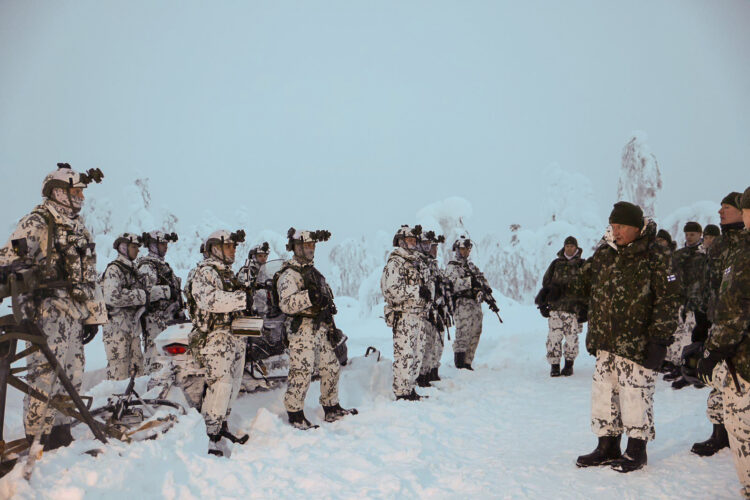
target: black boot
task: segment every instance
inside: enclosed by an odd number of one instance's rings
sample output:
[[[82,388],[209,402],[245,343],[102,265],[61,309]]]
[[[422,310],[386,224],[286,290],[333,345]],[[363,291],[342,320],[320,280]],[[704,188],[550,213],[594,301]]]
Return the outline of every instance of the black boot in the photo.
[[[560,369],[560,365],[558,364],[552,364],[551,366],[550,373],[550,377],[559,377],[561,374]]]
[[[612,463],[612,469],[624,473],[634,471],[643,468],[647,463],[647,457],[646,448],[647,442],[646,440],[629,437],[626,450],[622,457]]]
[[[574,371],[573,369],[574,367],[574,360],[565,359],[565,363],[561,373],[562,376],[569,376],[573,375]]]
[[[215,434],[208,434],[209,440],[209,445],[208,454],[220,457],[223,457],[224,455],[223,447],[219,445],[222,438],[220,433]]]
[[[621,435],[615,436],[603,436],[598,438],[598,444],[594,451],[586,455],[579,456],[576,463],[577,467],[585,467],[609,465],[615,460],[620,459],[622,456],[620,447]]]
[[[729,446],[727,431],[723,424],[714,424],[712,434],[706,441],[694,443],[690,451],[700,456],[712,456],[720,450]]]
[[[680,377],[673,381],[671,385],[672,389],[678,390],[688,386],[691,384],[684,377]]]
[[[339,403],[335,405],[331,406],[323,406],[325,416],[324,418],[326,422],[333,422],[338,420],[342,418],[347,415],[354,415],[358,414],[357,409],[345,409],[341,407]]]
[[[463,352],[457,352],[455,353],[454,354],[454,359],[455,367],[458,369],[464,369],[465,367],[465,353]]]
[[[293,412],[288,412],[288,420],[291,425],[296,428],[302,430],[314,429],[319,427],[318,425],[314,425],[308,420],[306,418],[303,410]]]
[[[73,440],[71,432],[71,428],[70,424],[65,424],[63,425],[59,425],[53,426],[49,434],[46,438],[46,442],[44,444],[44,451],[52,450],[67,446],[71,444]]]
[[[427,396],[422,396],[417,393],[413,388],[411,392],[411,393],[407,395],[400,395],[396,396],[396,400],[417,401],[419,401],[424,398],[427,398]]]
[[[663,378],[663,380],[668,382],[673,381],[675,381],[681,378],[681,371],[679,368],[675,368],[665,374]]]
[[[438,368],[433,368],[429,373],[428,379],[430,382],[435,381],[440,381],[441,379],[439,376],[438,372]]]
[[[417,378],[417,385],[420,387],[431,387],[431,385],[428,379],[428,374],[422,374],[424,375],[419,375]]]

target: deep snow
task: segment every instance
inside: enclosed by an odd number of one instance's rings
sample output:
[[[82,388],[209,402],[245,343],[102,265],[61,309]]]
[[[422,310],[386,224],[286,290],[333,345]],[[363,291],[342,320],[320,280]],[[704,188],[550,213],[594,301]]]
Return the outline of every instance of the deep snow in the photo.
[[[487,310],[474,372],[454,370],[450,346],[445,349],[441,371],[443,381],[424,391],[431,398],[419,403],[391,401],[390,332],[376,315],[361,320],[356,301],[341,298],[338,324],[350,336],[350,356],[358,356],[343,370],[340,395],[343,406],[356,406],[361,413],[333,424],[322,423],[318,383],[311,385],[305,413],[322,428],[305,432],[292,429],[285,421],[282,401],[283,389],[240,397],[231,415],[230,426],[251,434],[246,446],[235,445],[230,460],[206,456],[207,440],[200,415],[192,411],[159,440],[131,444],[111,443],[97,459],[81,453],[98,445],[84,438],[68,448],[47,453],[37,465],[30,483],[23,481],[18,467],[0,482],[0,496],[28,499],[132,498],[412,498],[603,498],[615,495],[622,498],[736,498],[739,486],[728,449],[711,458],[700,458],[688,452],[693,441],[705,439],[711,431],[705,415],[706,390],[673,391],[661,380],[655,397],[656,439],[649,447],[649,464],[645,470],[623,475],[606,468],[581,470],[574,465],[576,456],[594,449],[595,439],[589,428],[590,383],[594,360],[582,350],[573,378],[549,379],[545,355],[546,323],[534,308],[502,300],[503,326]],[[20,395],[14,391],[10,399],[6,437],[20,437]],[[91,370],[104,366],[98,338],[87,351]],[[100,399],[124,384],[105,382],[90,391]],[[382,361],[361,357],[369,344],[381,349]]]

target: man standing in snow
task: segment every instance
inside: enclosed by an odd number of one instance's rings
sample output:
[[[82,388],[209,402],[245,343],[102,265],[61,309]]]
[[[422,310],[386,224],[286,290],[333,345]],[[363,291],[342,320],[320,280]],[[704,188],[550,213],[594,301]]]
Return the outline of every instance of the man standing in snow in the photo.
[[[537,297],[536,302],[544,316],[548,318],[549,330],[547,342],[547,359],[551,366],[550,377],[569,376],[573,374],[574,361],[579,352],[578,336],[582,330],[582,322],[586,320],[587,306],[580,298],[573,295],[571,290],[566,288],[576,277],[580,272],[584,262],[581,257],[582,251],[578,246],[576,238],[569,236],[564,240],[564,247],[558,252],[557,257],[550,265],[544,275],[541,290]],[[560,363],[563,352],[563,339],[565,339],[564,354],[565,364],[561,373]]]
[[[702,283],[701,304],[695,314],[696,323],[692,335],[692,342],[705,342],[714,317],[717,298],[724,274],[737,253],[743,250],[742,242],[744,225],[740,205],[741,193],[732,192],[723,198],[719,212],[721,225],[721,236],[716,239],[707,253],[706,271]],[[727,432],[724,426],[722,394],[723,381],[726,374],[726,365],[720,362],[713,378],[713,386],[708,397],[707,406],[707,415],[713,426],[712,434],[707,440],[693,444],[691,452],[701,456],[710,456],[729,445]]]
[[[156,355],[154,340],[169,324],[185,320],[180,278],[175,275],[171,267],[165,258],[170,242],[175,242],[179,239],[175,233],[167,234],[157,229],[148,233],[143,233],[142,238],[143,244],[148,250],[148,254],[138,259],[136,265],[141,281],[147,289],[154,286],[169,287],[169,294],[166,298],[152,302],[142,319],[145,367],[147,373],[151,373],[159,368],[153,365]]]
[[[386,302],[384,313],[386,324],[393,329],[394,354],[393,367],[393,391],[397,400],[418,401],[422,397],[415,391],[415,384],[420,372],[425,337],[430,327],[428,317],[429,307],[433,297],[430,285],[425,279],[422,267],[424,265],[418,251],[418,240],[422,228],[418,225],[413,228],[403,224],[396,233],[393,240],[394,249],[389,256],[381,277],[381,290]]]
[[[36,291],[20,294],[17,309],[24,319],[33,322],[43,333],[47,343],[65,373],[77,390],[81,388],[84,370],[84,344],[92,340],[97,333],[99,325],[107,321],[105,307],[97,281],[96,256],[93,239],[79,214],[84,202],[84,189],[92,182],[99,183],[103,176],[99,169],[91,170],[84,174],[76,172],[67,163],[59,163],[57,169],[45,177],[42,188],[43,202],[21,219],[5,246],[0,249],[0,265],[7,266],[23,262],[24,257],[31,260],[32,269],[39,271],[40,286]],[[67,446],[72,441],[70,419],[41,401],[27,395],[24,399],[24,428],[30,444],[38,435],[45,450]],[[65,394],[52,368],[43,354],[38,351],[27,357],[27,382],[33,388],[52,397]]]
[[[252,247],[248,253],[248,257],[245,263],[240,269],[238,273],[238,279],[245,284],[245,286],[251,289],[254,289],[260,267],[266,263],[269,255],[269,246],[268,242],[262,242],[264,243]]]
[[[482,325],[483,315],[481,305],[484,299],[485,290],[490,290],[489,283],[474,263],[470,262],[469,258],[473,245],[472,241],[463,235],[453,243],[454,259],[449,262],[446,268],[446,276],[453,286],[454,306],[454,316],[456,324],[456,337],[453,344],[455,368],[473,370],[472,364],[482,331]]]
[[[231,233],[224,229],[212,233],[203,244],[204,258],[190,275],[185,290],[194,330],[191,334],[190,350],[195,358],[206,369],[206,390],[201,409],[209,439],[209,453],[220,456],[225,456],[229,452],[221,438],[235,439],[228,431],[227,420],[240,388],[245,362],[245,338],[233,335],[231,326],[234,319],[250,308],[251,297],[235,276],[231,268],[235,258],[236,246],[244,240],[245,232],[241,230]]]
[[[430,387],[430,382],[440,380],[438,374],[439,361],[442,354],[444,341],[443,336],[444,331],[449,325],[449,319],[446,309],[446,304],[449,298],[445,297],[445,290],[442,286],[442,277],[437,261],[437,251],[439,243],[446,241],[443,235],[437,235],[432,231],[426,231],[419,239],[418,243],[419,249],[423,256],[422,268],[424,273],[424,279],[431,291],[433,298],[429,306],[428,320],[423,349],[422,363],[417,383],[420,387]]]
[[[701,245],[702,228],[699,223],[691,221],[684,226],[685,246],[674,253],[673,258],[673,267],[681,285],[683,303],[680,307],[678,315],[678,326],[675,332],[673,341],[668,350],[666,361],[668,372],[663,379],[667,381],[673,381],[672,389],[680,389],[690,384],[681,374],[680,370],[682,351],[691,341],[691,333],[695,324],[695,312],[700,305],[702,276],[705,274],[706,256]]]
[[[720,370],[717,366],[725,359],[729,372],[721,381],[723,417],[732,451],[736,470],[743,487],[741,491],[744,498],[750,498],[750,418],[750,343],[745,342],[750,323],[750,232],[746,229],[739,232],[736,242],[739,249],[728,258],[712,313],[713,324],[705,344],[705,351],[698,363],[697,370],[699,375],[704,381],[717,387],[717,374]],[[740,206],[745,227],[750,227],[750,187],[741,196]]]
[[[323,276],[314,266],[316,243],[330,239],[330,232],[324,230],[314,231],[301,231],[289,228],[287,250],[293,252],[293,257],[284,263],[274,279],[281,311],[288,316],[287,323],[289,359],[289,370],[284,405],[287,411],[289,423],[296,428],[304,430],[314,427],[304,415],[304,401],[312,379],[316,353],[318,352],[321,394],[319,400],[323,408],[326,422],[333,422],[351,414],[357,414],[357,409],[344,409],[339,404],[338,389],[341,366],[334,349],[340,347],[341,333],[335,326],[333,317],[337,312],[332,291]]]
[[[656,370],[661,366],[676,326],[676,310],[680,299],[677,278],[670,273],[671,261],[669,254],[655,242],[655,223],[644,220],[641,208],[628,202],[617,202],[609,218],[612,233],[606,244],[600,246],[586,263],[572,286],[574,294],[589,298],[589,328],[586,341],[587,352],[597,357],[592,386],[592,429],[598,438],[598,445],[592,453],[578,457],[577,466],[582,467],[609,465],[622,473],[642,468],[647,462],[646,443],[655,437],[653,417],[653,398],[655,387]],[[628,435],[627,450],[621,454],[620,442],[623,431]]]

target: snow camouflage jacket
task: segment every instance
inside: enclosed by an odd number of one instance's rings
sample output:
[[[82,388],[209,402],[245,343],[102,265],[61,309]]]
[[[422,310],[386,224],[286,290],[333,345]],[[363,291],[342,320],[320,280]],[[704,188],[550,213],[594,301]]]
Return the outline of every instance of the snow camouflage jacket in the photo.
[[[563,290],[559,299],[555,301],[547,302],[551,310],[560,311],[577,314],[585,304],[584,299],[573,294],[572,290],[567,287],[576,277],[580,273],[585,261],[581,257],[582,251],[579,247],[574,256],[569,260],[564,254],[564,248],[557,253],[557,258],[551,263],[543,277],[542,286],[546,287],[552,284],[559,285]]]
[[[650,221],[644,228],[640,237],[626,247],[621,248],[608,244],[599,247],[592,257],[588,259],[571,287],[575,295],[589,298],[589,328],[585,345],[590,354],[602,349],[640,364],[645,361],[648,343],[669,345],[677,325],[677,310],[679,303],[679,283],[676,277],[670,273],[671,263],[669,254],[654,242],[656,225]]]
[[[234,317],[240,312],[245,310],[247,303],[247,294],[236,279],[230,267],[214,257],[209,257],[200,262],[186,285],[186,293],[189,301],[194,301],[194,306],[190,308],[196,312],[191,319],[195,328],[205,334],[221,328],[229,328]],[[199,346],[200,342],[194,344]]]
[[[708,350],[717,352],[728,356],[740,376],[746,380],[750,380],[750,343],[746,339],[750,326],[750,231],[740,231],[735,240],[739,251],[735,252],[724,271],[714,311],[714,324],[710,331],[706,344]]]
[[[418,252],[404,249],[399,247],[394,249],[389,256],[381,277],[381,290],[386,302],[385,310],[386,322],[396,312],[427,315],[429,304],[419,296],[419,290],[421,286],[430,285],[424,281],[425,273],[422,258]]]
[[[313,286],[319,288],[321,293],[327,296],[332,304],[334,296],[332,291],[321,274],[312,263],[302,263],[298,258],[295,257],[284,263],[277,279],[276,287],[279,298],[279,307],[283,313],[292,316],[315,317],[320,311],[314,309],[309,296],[309,289]]]
[[[674,270],[680,280],[682,297],[686,310],[691,311],[695,311],[700,308],[702,292],[701,287],[703,281],[702,278],[706,271],[706,255],[700,245],[695,245],[691,247],[686,246],[675,252],[672,257]]]
[[[140,280],[133,263],[118,253],[118,258],[108,264],[101,277],[101,284],[106,305],[110,317],[119,314],[132,314],[140,307],[146,304],[147,296],[144,285]]]
[[[709,321],[714,322],[714,311],[720,285],[722,281],[724,270],[728,267],[728,263],[734,258],[735,254],[742,250],[741,242],[743,237],[743,230],[739,227],[722,230],[722,235],[716,238],[707,255],[707,260],[706,267],[701,286],[702,290],[701,297],[701,305],[700,310],[707,314]]]
[[[60,287],[43,291],[46,295],[54,298],[58,309],[65,311],[86,324],[102,324],[107,322],[107,314],[101,291],[98,285],[98,274],[96,270],[96,257],[94,241],[81,218],[67,214],[63,208],[48,199],[30,213],[21,219],[5,246],[0,249],[0,265],[8,265],[19,259],[12,250],[12,240],[25,239],[28,249],[28,256],[41,272],[42,282],[65,281],[71,287]],[[32,296],[21,297],[23,303],[33,308]]]
[[[175,275],[170,265],[164,259],[151,255],[147,255],[136,260],[136,267],[144,285],[148,289],[156,285],[169,286],[172,294],[172,299],[163,299],[156,302],[152,307],[159,311],[164,311],[174,304],[175,302],[179,302],[179,294],[181,294],[181,283],[180,278]],[[173,307],[175,312],[179,312],[177,307]]]
[[[453,289],[453,296],[456,300],[464,298],[481,302],[482,298],[479,294],[480,290],[472,288],[472,275],[476,277],[486,288],[491,288],[486,279],[477,266],[473,263],[464,259],[459,261],[455,260],[450,261],[446,267],[445,274],[448,280],[452,283]]]

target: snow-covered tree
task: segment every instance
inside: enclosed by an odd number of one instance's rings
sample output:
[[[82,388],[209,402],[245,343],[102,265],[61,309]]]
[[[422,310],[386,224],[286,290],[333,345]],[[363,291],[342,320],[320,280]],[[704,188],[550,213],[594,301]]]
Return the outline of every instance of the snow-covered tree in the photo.
[[[423,226],[426,230],[433,230],[440,234],[445,235],[446,242],[442,247],[440,254],[440,262],[447,262],[452,256],[452,244],[460,235],[470,236],[465,226],[465,222],[470,218],[473,212],[471,204],[466,200],[460,197],[451,197],[444,200],[433,203],[423,208],[417,212],[417,222]]]
[[[646,216],[655,216],[658,194],[662,187],[661,175],[656,157],[651,151],[647,143],[647,136],[644,132],[634,131],[623,149],[621,168],[617,191],[618,200],[631,202],[640,206]]]
[[[378,260],[372,255],[368,253],[364,237],[360,239],[348,238],[337,244],[330,250],[329,259],[332,264],[332,274],[339,276],[338,289],[334,289],[334,294],[352,297],[357,297],[361,283],[378,265]]]

